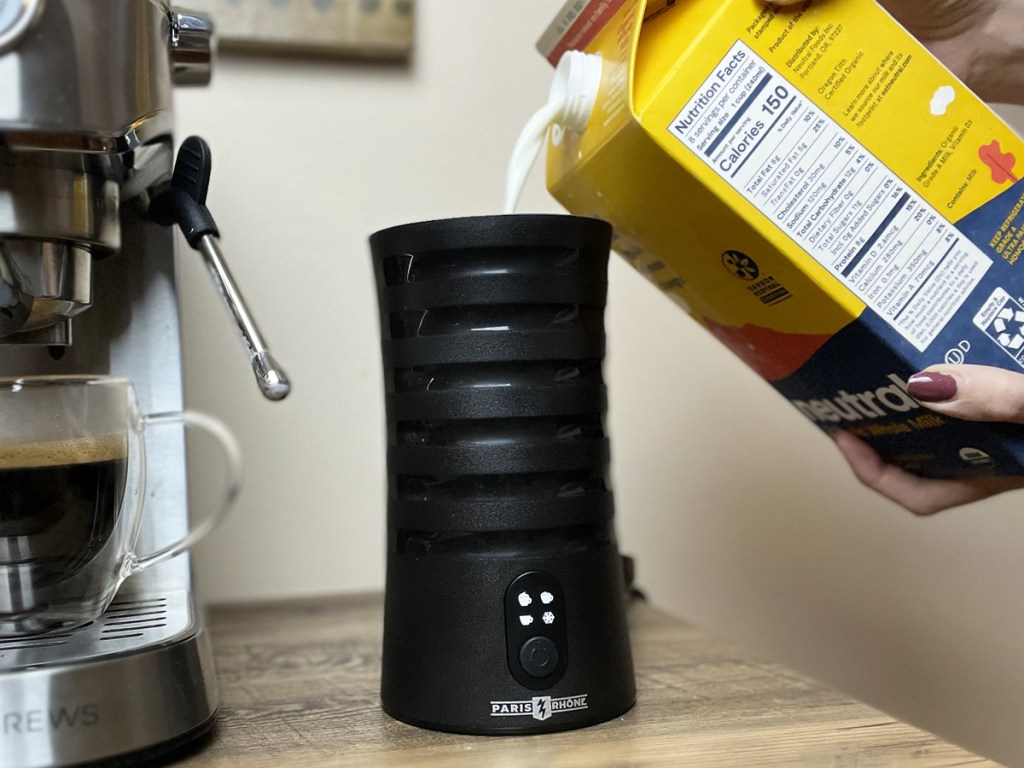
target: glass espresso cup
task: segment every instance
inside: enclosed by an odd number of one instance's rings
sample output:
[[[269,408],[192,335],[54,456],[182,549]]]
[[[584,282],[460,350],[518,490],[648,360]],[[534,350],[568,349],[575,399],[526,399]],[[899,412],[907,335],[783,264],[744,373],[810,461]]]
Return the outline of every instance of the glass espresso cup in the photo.
[[[0,380],[0,636],[27,634],[84,624],[104,613],[125,578],[182,553],[212,530],[232,505],[240,489],[241,465],[238,444],[225,426],[212,417],[193,411],[145,415],[141,413],[134,387],[129,379],[109,376],[42,376]],[[226,474],[223,495],[216,509],[178,540],[146,555],[135,552],[146,494],[145,432],[164,425],[198,428],[213,436],[223,452]]]

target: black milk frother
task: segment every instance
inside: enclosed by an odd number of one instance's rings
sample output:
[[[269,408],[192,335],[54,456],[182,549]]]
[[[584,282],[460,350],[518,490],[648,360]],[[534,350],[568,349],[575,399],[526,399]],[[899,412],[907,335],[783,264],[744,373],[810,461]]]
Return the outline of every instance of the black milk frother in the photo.
[[[370,238],[379,300],[388,441],[387,571],[381,696],[384,710],[401,721],[440,730],[480,734],[537,733],[575,728],[608,720],[631,708],[636,695],[624,607],[625,579],[614,533],[612,494],[608,483],[609,443],[604,426],[606,396],[602,373],[610,225],[598,219],[559,215],[503,215],[411,223],[378,232]]]

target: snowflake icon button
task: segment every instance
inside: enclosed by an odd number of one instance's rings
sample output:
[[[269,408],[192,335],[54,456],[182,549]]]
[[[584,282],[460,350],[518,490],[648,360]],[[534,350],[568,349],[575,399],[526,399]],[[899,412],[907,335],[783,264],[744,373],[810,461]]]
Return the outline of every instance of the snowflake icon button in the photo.
[[[555,616],[553,612],[547,611],[542,616],[542,621],[546,624],[551,625],[555,620]]]

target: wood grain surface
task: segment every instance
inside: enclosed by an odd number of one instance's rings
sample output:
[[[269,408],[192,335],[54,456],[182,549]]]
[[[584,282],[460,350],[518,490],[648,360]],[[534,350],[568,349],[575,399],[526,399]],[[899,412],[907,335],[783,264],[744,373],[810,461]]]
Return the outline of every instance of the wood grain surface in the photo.
[[[766,663],[639,602],[629,608],[639,695],[636,707],[624,716],[600,726],[544,736],[474,737],[431,732],[396,722],[381,711],[378,697],[382,603],[381,595],[358,595],[265,604],[212,607],[209,615],[223,704],[217,728],[206,748],[178,764],[192,768],[227,767],[426,766],[430,768],[489,768],[671,766],[918,766],[991,766],[996,765],[775,664]]]

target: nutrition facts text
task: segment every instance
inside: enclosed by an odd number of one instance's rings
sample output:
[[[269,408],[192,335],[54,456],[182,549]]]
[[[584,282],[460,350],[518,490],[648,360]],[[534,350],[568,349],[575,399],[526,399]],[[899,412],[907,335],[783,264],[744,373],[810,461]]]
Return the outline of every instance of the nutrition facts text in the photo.
[[[668,130],[921,352],[942,329],[991,265],[991,260],[839,125],[741,41],[737,41],[671,123]]]

